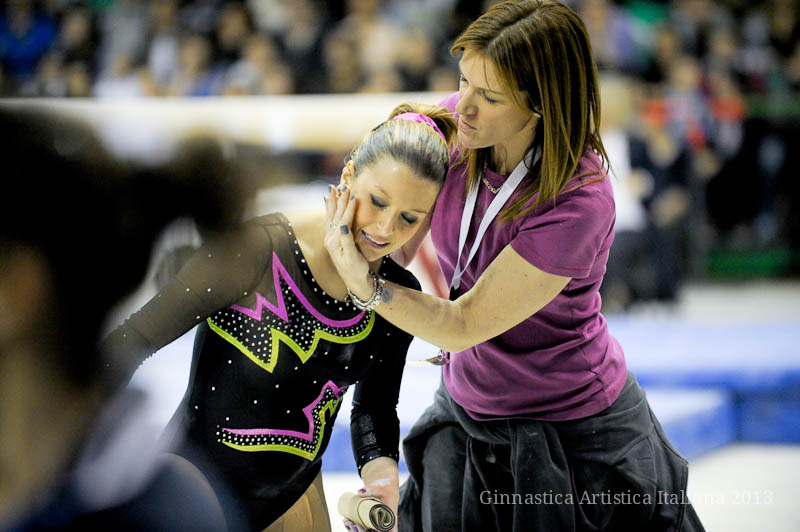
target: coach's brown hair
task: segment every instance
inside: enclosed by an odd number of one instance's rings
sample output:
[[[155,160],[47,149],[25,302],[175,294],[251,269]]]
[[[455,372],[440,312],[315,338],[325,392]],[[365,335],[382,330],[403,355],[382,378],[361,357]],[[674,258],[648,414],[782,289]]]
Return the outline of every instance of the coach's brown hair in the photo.
[[[451,48],[451,54],[456,55],[468,49],[482,54],[492,62],[505,89],[517,107],[542,114],[534,143],[541,137],[543,151],[539,175],[527,175],[523,193],[501,213],[500,220],[507,222],[534,209],[545,201],[554,201],[578,169],[580,159],[588,147],[594,149],[606,164],[608,159],[599,134],[600,114],[600,95],[597,70],[585,25],[573,10],[559,2],[540,0],[517,1],[509,0],[495,5],[471,24],[456,40]],[[460,164],[468,164],[468,189],[478,185],[480,175],[491,149],[463,150]],[[602,170],[586,175],[599,175],[593,181],[602,180],[605,174]],[[538,193],[536,200],[526,208],[532,197]]]

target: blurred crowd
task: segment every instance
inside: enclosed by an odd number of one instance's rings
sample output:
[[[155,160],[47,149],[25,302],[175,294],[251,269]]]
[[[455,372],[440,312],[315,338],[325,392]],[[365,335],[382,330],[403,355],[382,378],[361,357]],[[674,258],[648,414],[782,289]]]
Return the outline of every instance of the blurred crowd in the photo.
[[[64,97],[199,96],[422,90],[453,88],[453,66],[446,46],[482,6],[467,8],[449,0],[400,1],[352,0],[321,2],[310,0],[255,0],[234,2],[221,0],[115,0],[83,2],[64,0],[9,0],[0,23],[0,50],[3,66],[2,86],[4,95]]]
[[[606,297],[624,307],[637,299],[673,300],[681,279],[704,268],[691,262],[710,246],[750,247],[785,242],[797,250],[799,228],[789,212],[796,208],[797,186],[789,177],[797,167],[800,102],[800,0],[567,0],[587,24],[605,89],[603,131],[614,168],[618,201],[617,242],[605,287]],[[7,97],[174,97],[456,90],[457,64],[448,47],[461,30],[493,2],[454,0],[149,0],[90,0],[7,0],[0,22],[0,93]]]

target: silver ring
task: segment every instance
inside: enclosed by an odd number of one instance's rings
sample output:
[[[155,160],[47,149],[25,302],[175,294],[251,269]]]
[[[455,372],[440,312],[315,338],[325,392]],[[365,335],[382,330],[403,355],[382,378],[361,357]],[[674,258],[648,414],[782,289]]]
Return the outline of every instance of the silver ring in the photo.
[[[341,233],[341,234],[346,235],[349,233],[349,227],[346,225],[341,225],[339,226]]]

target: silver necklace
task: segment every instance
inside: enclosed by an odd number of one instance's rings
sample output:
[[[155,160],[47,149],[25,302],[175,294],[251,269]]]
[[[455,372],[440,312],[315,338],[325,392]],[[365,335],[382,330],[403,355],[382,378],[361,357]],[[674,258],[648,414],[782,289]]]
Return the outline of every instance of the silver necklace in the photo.
[[[482,175],[482,180],[485,185],[493,194],[497,194],[498,193],[500,189],[493,187],[485,176],[485,175],[486,174]]]

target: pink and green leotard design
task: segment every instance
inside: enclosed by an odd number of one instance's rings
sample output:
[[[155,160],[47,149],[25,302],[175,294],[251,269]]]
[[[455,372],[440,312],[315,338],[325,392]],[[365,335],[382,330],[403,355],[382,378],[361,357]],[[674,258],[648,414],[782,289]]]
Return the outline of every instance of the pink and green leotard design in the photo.
[[[273,429],[236,429],[222,428],[219,441],[232,448],[243,451],[281,451],[288,452],[309,460],[314,460],[319,452],[326,426],[326,411],[330,420],[334,417],[347,387],[338,388],[332,381],[327,381],[316,400],[302,410],[308,420],[309,428],[307,434],[297,431]]]
[[[302,293],[273,251],[272,268],[278,305],[273,305],[260,293],[256,294],[257,302],[255,310],[235,305],[216,313],[207,320],[211,329],[234,345],[255,364],[272,373],[278,361],[279,343],[284,342],[304,364],[315,350],[321,338],[340,344],[356,343],[368,336],[374,323],[374,313],[361,312],[351,319],[342,321],[329,319],[316,310]]]
[[[369,336],[375,322],[375,313],[361,312],[348,320],[336,320],[328,318],[315,309],[303,294],[279,259],[277,252],[272,255],[272,267],[277,303],[273,304],[257,292],[255,309],[233,305],[214,314],[206,320],[212,330],[234,346],[251,361],[269,373],[273,373],[279,361],[280,343],[286,344],[304,365],[316,350],[320,341],[324,339],[333,343],[346,344],[357,342]],[[302,410],[309,424],[307,433],[273,428],[256,428],[238,429],[223,427],[218,433],[218,442],[241,451],[285,451],[314,461],[321,446],[327,419],[333,419],[347,387],[339,387],[330,380],[324,383],[318,397]]]

